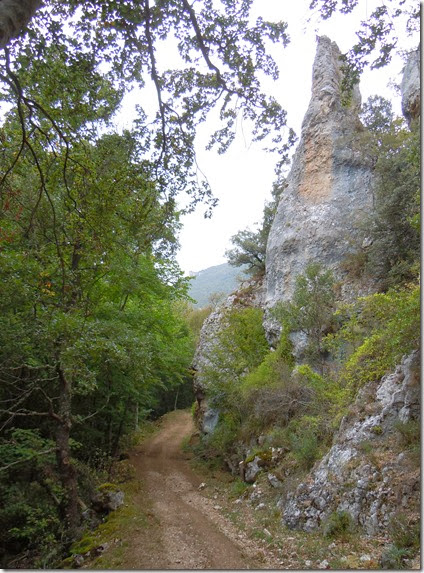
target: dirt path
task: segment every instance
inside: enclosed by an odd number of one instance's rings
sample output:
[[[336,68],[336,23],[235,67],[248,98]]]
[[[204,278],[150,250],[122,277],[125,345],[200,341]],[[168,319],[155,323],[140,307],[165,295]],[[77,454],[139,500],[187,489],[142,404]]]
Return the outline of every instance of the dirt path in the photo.
[[[182,440],[194,430],[190,414],[186,412],[178,411],[166,417],[159,432],[132,453],[131,460],[136,469],[137,475],[143,482],[143,490],[148,499],[140,498],[139,502],[147,504],[152,518],[149,528],[141,531],[132,544],[125,567],[129,569],[264,569],[264,563],[259,564],[255,559],[257,549],[253,547],[246,547],[245,540],[240,539],[240,533],[220,512],[218,506],[199,491],[200,480],[192,471],[180,448]]]

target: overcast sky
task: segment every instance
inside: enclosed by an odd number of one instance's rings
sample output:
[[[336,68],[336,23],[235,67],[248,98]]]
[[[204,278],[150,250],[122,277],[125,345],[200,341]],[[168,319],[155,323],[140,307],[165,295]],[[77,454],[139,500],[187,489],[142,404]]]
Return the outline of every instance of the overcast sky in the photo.
[[[272,183],[275,179],[274,167],[277,160],[274,156],[261,150],[261,144],[251,144],[247,126],[239,124],[236,140],[225,155],[219,155],[214,151],[205,151],[205,146],[215,126],[205,122],[201,127],[197,139],[197,160],[199,166],[208,179],[214,195],[220,200],[210,220],[203,217],[205,209],[200,204],[196,211],[182,219],[184,227],[179,236],[181,247],[177,259],[181,267],[187,274],[226,262],[225,250],[232,247],[230,237],[245,228],[255,229],[255,224],[261,221],[264,202],[271,198]],[[276,21],[282,20],[288,22],[288,31],[291,41],[287,48],[272,45],[272,52],[280,69],[280,78],[275,83],[267,77],[265,86],[268,92],[276,97],[288,114],[288,124],[300,136],[300,127],[310,99],[312,68],[315,55],[317,35],[326,35],[338,44],[342,52],[347,51],[356,41],[355,33],[359,28],[361,20],[366,20],[380,0],[360,0],[354,12],[349,15],[336,15],[325,22],[321,22],[317,10],[314,15],[309,9],[310,0],[255,0],[255,16]],[[395,101],[395,112],[400,113],[399,98],[393,88],[387,87],[390,81],[399,83],[403,62],[398,57],[392,66],[364,73],[360,86],[363,102],[369,95],[378,94]],[[404,39],[405,48],[416,47],[413,40]]]

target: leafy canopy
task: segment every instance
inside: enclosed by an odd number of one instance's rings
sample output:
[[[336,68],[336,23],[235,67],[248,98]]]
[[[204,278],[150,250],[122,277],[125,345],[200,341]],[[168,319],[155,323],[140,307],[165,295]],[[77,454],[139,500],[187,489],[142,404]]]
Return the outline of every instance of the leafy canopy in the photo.
[[[60,146],[70,151],[71,140],[83,129],[86,137],[98,138],[99,120],[107,127],[127,92],[135,86],[148,88],[156,96],[156,112],[152,119],[142,101],[137,105],[137,143],[139,153],[151,163],[150,179],[171,198],[182,190],[191,196],[192,206],[201,199],[211,206],[215,203],[207,183],[197,171],[194,144],[197,126],[204,121],[212,109],[218,108],[219,125],[209,143],[223,153],[234,138],[237,119],[241,117],[251,123],[254,141],[261,141],[270,136],[283,159],[288,148],[283,141],[292,138],[290,131],[285,139],[286,114],[274,97],[265,95],[261,90],[259,78],[262,73],[275,79],[279,76],[276,64],[267,51],[269,41],[286,46],[289,41],[286,22],[266,22],[260,17],[253,23],[250,15],[252,0],[214,2],[207,0],[193,5],[186,0],[179,2],[129,2],[84,2],[73,0],[66,2],[44,2],[30,21],[26,33],[18,39],[12,40],[0,60],[3,69],[0,88],[4,99],[17,105],[15,116],[22,130],[21,145],[10,159],[7,168],[12,171],[21,153],[30,152],[36,165],[35,139],[45,146]],[[41,165],[40,178],[47,177]],[[62,173],[66,179],[68,164]]]

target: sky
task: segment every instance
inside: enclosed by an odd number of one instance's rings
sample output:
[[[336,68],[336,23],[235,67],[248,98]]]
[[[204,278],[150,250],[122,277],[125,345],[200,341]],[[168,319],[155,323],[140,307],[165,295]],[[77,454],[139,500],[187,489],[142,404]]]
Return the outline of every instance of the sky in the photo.
[[[261,220],[265,201],[271,198],[272,185],[276,177],[274,170],[277,158],[262,149],[263,143],[251,144],[248,127],[239,123],[235,141],[224,156],[204,149],[214,128],[212,122],[206,121],[201,127],[196,138],[197,162],[210,184],[214,195],[220,201],[213,211],[211,219],[204,219],[205,207],[199,204],[195,212],[182,217],[183,228],[179,235],[180,249],[176,259],[183,271],[188,274],[226,262],[225,250],[232,248],[231,237],[239,231],[248,228],[254,231]],[[356,41],[355,32],[359,29],[361,20],[366,20],[376,5],[382,3],[375,0],[360,0],[354,12],[349,15],[336,15],[324,22],[320,20],[317,9],[314,14],[309,8],[310,0],[254,0],[254,15],[270,20],[287,22],[291,41],[288,47],[271,45],[271,51],[280,69],[280,77],[276,82],[266,77],[265,90],[275,96],[287,112],[287,123],[300,137],[300,127],[310,101],[312,69],[316,48],[316,35],[326,35],[337,43],[342,52],[347,51]],[[363,102],[371,95],[377,94],[393,100],[395,112],[400,113],[400,97],[392,87],[387,86],[391,82],[400,83],[403,60],[397,57],[391,66],[363,74],[360,85]],[[405,48],[415,48],[414,40],[405,40]]]

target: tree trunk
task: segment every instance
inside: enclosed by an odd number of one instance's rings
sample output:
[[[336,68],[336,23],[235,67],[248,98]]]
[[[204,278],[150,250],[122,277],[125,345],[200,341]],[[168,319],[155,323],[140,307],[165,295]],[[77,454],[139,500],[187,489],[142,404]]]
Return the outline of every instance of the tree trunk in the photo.
[[[0,0],[0,49],[2,49],[8,45],[11,39],[19,35],[23,29],[28,23],[36,10],[41,5],[41,0]]]
[[[76,470],[72,464],[71,459],[70,442],[71,418],[71,387],[59,365],[58,370],[59,378],[59,409],[58,416],[55,417],[57,425],[56,430],[56,459],[62,486],[64,490],[64,500],[62,506],[63,517],[68,535],[71,540],[74,537],[80,520]]]

